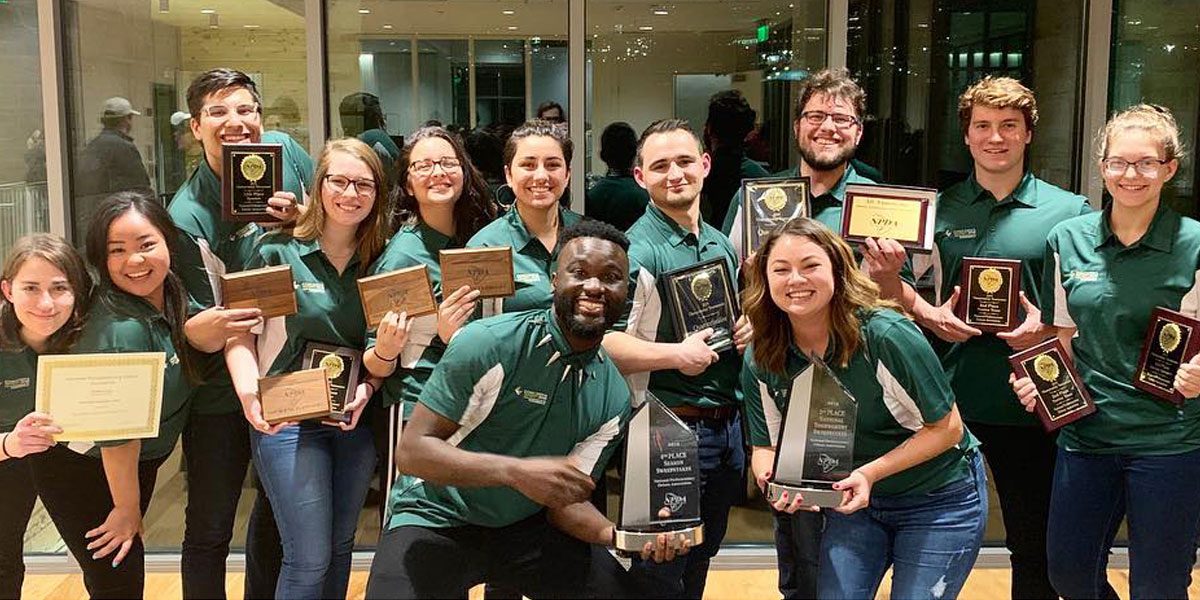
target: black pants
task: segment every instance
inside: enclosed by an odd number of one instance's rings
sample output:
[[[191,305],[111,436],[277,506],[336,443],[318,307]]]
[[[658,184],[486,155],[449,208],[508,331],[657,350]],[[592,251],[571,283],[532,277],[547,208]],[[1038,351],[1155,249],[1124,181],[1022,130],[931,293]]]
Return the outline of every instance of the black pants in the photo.
[[[1046,532],[1056,453],[1055,436],[1046,433],[1038,427],[1005,426],[969,423],[968,428],[980,440],[982,452],[991,470],[1000,502],[1006,533],[1005,544],[1011,554],[1012,578],[1012,596],[1013,600],[1056,598],[1057,594],[1050,583],[1047,568]]]
[[[622,568],[606,549],[571,538],[551,525],[542,513],[503,528],[469,526],[439,529],[414,526],[396,527],[381,535],[365,595],[367,599],[466,598],[470,587],[486,581],[514,589],[532,598],[608,598],[641,597]]]
[[[251,460],[248,425],[240,412],[218,415],[192,414],[182,435],[182,442],[187,468],[187,503],[181,557],[182,596],[186,599],[225,599],[226,562],[247,467]],[[264,498],[266,519],[259,515],[246,542],[247,568],[245,585],[247,598],[269,598],[273,596],[281,558],[279,538],[268,503]]]
[[[114,506],[101,459],[82,455],[59,445],[27,458],[31,463],[36,490],[66,544],[83,571],[84,584],[92,600],[142,598],[144,583],[144,550],[142,537],[135,538],[132,548],[120,565],[114,569],[112,563],[115,553],[96,561],[87,547],[86,532],[104,523]],[[145,514],[153,493],[158,469],[167,457],[141,461],[138,466],[141,514]]]
[[[791,514],[773,511],[775,522],[774,536],[777,553],[779,584],[780,593],[785,600],[815,599],[817,596],[818,568],[820,561],[820,549],[821,537],[824,526],[824,513],[801,511]]]
[[[0,600],[20,600],[25,569],[23,559],[23,539],[37,495],[32,478],[29,461],[22,459],[10,459],[0,463]]]
[[[386,529],[386,516],[390,500],[390,491],[395,478],[395,455],[401,432],[403,409],[402,404],[398,403],[384,408],[380,396],[373,399],[367,410],[372,412],[372,431],[377,457],[377,470],[381,499],[379,509],[379,515],[381,530]]]

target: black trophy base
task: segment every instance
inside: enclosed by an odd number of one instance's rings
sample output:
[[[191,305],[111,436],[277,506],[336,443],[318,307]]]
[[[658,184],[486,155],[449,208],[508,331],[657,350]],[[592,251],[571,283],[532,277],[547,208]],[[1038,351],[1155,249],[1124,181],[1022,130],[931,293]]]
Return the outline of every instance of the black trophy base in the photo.
[[[767,499],[770,503],[776,502],[784,492],[788,492],[791,498],[797,493],[802,494],[805,506],[816,506],[824,508],[834,508],[842,504],[843,492],[839,490],[816,488],[810,486],[785,484],[773,482],[768,482]]]
[[[698,546],[704,542],[703,524],[677,529],[668,529],[657,531],[630,531],[616,530],[615,547],[619,552],[635,555],[640,554],[646,543],[654,544],[661,533],[667,535],[668,539],[683,535],[693,548]]]

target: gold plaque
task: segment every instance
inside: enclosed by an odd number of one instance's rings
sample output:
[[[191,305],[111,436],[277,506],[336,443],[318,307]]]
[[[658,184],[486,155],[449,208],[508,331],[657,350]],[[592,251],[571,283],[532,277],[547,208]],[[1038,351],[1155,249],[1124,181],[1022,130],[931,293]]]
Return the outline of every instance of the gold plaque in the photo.
[[[1035,371],[1040,378],[1048,382],[1052,382],[1058,380],[1060,373],[1058,362],[1048,355],[1043,354],[1035,358],[1034,363]]]
[[[711,280],[707,274],[702,273],[693,277],[691,281],[691,289],[696,298],[702,301],[708,300],[711,296],[713,292],[713,286]]]
[[[911,252],[926,253],[932,252],[936,196],[936,189],[857,184],[850,184],[846,186],[841,229],[841,235],[847,242],[860,243],[869,238],[895,240]]]
[[[443,291],[448,295],[465,285],[479,291],[481,298],[507,297],[515,293],[515,281],[511,246],[441,250],[440,257]]]
[[[265,175],[267,168],[266,161],[260,156],[256,154],[252,154],[245,157],[241,162],[240,166],[243,177],[252,183],[256,183]]]
[[[264,319],[295,314],[297,310],[295,291],[290,265],[281,265],[221,275],[222,289],[222,303],[225,308],[260,308]]]
[[[1003,282],[1003,275],[997,268],[986,268],[981,271],[978,276],[978,281],[980,289],[986,293],[993,294],[1001,289]]]
[[[325,370],[327,379],[334,380],[338,378],[344,370],[344,364],[342,359],[336,354],[329,354],[322,358],[319,363],[321,368]]]
[[[1169,353],[1174,351],[1179,345],[1182,338],[1182,333],[1179,325],[1172,323],[1166,323],[1162,328],[1159,335],[1159,344],[1163,351]]]
[[[331,410],[329,380],[326,368],[315,368],[259,379],[260,399],[264,419],[271,425],[287,421],[297,421],[328,416]]]
[[[761,198],[763,205],[773,212],[779,212],[787,205],[788,197],[785,191],[778,187],[772,187],[765,191]]]
[[[408,319],[436,312],[438,308],[433,292],[426,265],[418,265],[359,279],[358,284],[363,311],[369,328],[375,328],[389,311],[397,313],[406,312]]]

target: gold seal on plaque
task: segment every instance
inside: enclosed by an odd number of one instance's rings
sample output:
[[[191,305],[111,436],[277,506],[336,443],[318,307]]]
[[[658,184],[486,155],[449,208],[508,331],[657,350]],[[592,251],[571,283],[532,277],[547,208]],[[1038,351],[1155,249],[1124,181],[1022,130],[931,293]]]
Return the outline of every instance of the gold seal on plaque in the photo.
[[[327,377],[330,381],[337,379],[342,373],[344,369],[344,362],[337,354],[328,354],[320,360],[320,367],[324,369]]]
[[[787,195],[781,187],[773,187],[766,190],[760,198],[764,206],[773,212],[779,212],[787,205]]]
[[[711,296],[713,291],[713,287],[709,274],[703,273],[692,278],[691,283],[691,289],[695,297],[702,301],[707,301]]]
[[[1158,337],[1158,342],[1163,351],[1169,353],[1174,351],[1178,346],[1182,339],[1182,332],[1179,326],[1174,323],[1168,323],[1163,326]]]
[[[1040,378],[1048,382],[1056,381],[1060,375],[1060,369],[1057,361],[1048,355],[1043,354],[1036,357],[1034,361],[1034,365],[1035,371]]]
[[[241,173],[243,177],[252,183],[256,183],[265,175],[267,167],[265,160],[260,156],[256,154],[252,154],[247,156],[241,161],[240,166]]]
[[[981,271],[978,276],[978,284],[981,290],[986,293],[991,294],[995,293],[1001,289],[1004,279],[1003,275],[998,269],[989,267]]]

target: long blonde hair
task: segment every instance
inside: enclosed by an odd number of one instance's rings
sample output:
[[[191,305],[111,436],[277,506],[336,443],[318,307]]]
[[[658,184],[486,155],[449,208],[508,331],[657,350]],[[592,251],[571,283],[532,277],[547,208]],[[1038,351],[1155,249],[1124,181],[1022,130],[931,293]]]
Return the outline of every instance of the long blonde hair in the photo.
[[[333,153],[338,152],[348,155],[364,163],[370,170],[376,184],[375,200],[370,212],[359,225],[356,233],[360,270],[364,272],[382,251],[388,238],[388,223],[390,212],[390,197],[388,182],[379,159],[375,152],[363,142],[354,138],[329,140],[318,154],[311,199],[306,211],[297,221],[293,234],[296,239],[311,241],[318,239],[323,231],[326,216],[323,208],[324,181],[329,169]]]
[[[792,342],[792,328],[788,315],[776,305],[771,297],[767,272],[768,259],[778,240],[787,235],[804,237],[821,247],[830,259],[834,281],[834,291],[829,303],[830,330],[834,363],[840,366],[846,366],[862,342],[859,319],[861,311],[887,307],[899,310],[899,305],[894,302],[880,299],[878,285],[858,269],[850,246],[821,223],[813,219],[801,217],[793,220],[769,234],[764,240],[751,269],[747,273],[747,284],[742,294],[743,311],[753,325],[753,357],[756,364],[768,371],[779,374],[785,374],[787,351]]]

